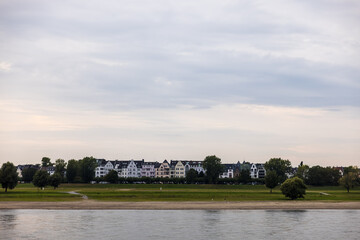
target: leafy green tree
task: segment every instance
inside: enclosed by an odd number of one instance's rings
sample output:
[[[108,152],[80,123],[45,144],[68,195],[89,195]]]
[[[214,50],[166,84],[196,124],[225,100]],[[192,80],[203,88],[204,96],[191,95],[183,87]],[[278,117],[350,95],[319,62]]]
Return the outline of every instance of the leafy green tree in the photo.
[[[13,164],[13,163],[8,162],[3,164],[0,170],[0,182],[2,186],[5,190],[6,193],[7,191],[7,189],[14,189],[16,186],[18,182],[18,174],[16,168]]]
[[[27,168],[26,168],[22,170],[22,181],[27,182],[32,182],[33,180],[33,178],[38,169],[31,167]]]
[[[80,176],[83,182],[88,183],[94,179],[95,175],[95,169],[97,166],[96,159],[92,157],[86,157],[79,161]]]
[[[42,161],[42,167],[54,166],[53,165],[51,162],[51,159],[47,157],[43,157],[41,161]]]
[[[347,189],[347,192],[351,191],[350,190],[350,188],[354,188],[357,185],[358,181],[357,183],[358,174],[354,172],[347,172],[340,180],[340,185],[341,185]]]
[[[351,172],[355,175],[356,181],[355,185],[360,185],[360,169],[356,166],[348,166],[350,167],[345,167],[344,170],[344,175]]]
[[[208,183],[213,184],[211,183],[216,183],[218,179],[220,174],[222,173],[224,168],[222,164],[221,163],[221,159],[217,157],[214,155],[210,156],[207,156],[204,161],[203,163],[203,167],[206,172],[205,175],[208,182]]]
[[[43,188],[49,184],[49,177],[50,177],[47,171],[42,170],[38,170],[35,174],[33,180],[33,182],[34,186],[35,186],[42,189]]]
[[[291,164],[289,160],[284,160],[280,158],[271,158],[270,160],[266,162],[264,166],[266,170],[266,172],[271,171],[275,171],[277,176],[278,176],[279,180],[280,183],[284,182],[287,178],[287,177],[286,173],[290,173],[291,169]]]
[[[308,177],[306,181],[307,185],[322,186],[335,186],[339,184],[339,180],[341,176],[339,170],[334,168],[328,167],[325,168],[320,166],[314,166],[309,169],[308,173]]]
[[[238,179],[238,182],[241,183],[245,184],[251,181],[251,179],[250,170],[248,169],[242,169],[240,172]]]
[[[190,169],[186,174],[186,178],[185,178],[187,183],[190,184],[195,183],[198,177],[198,172],[194,169]]]
[[[359,170],[357,166],[348,166],[350,167],[345,167],[344,170],[344,174],[351,172],[354,172],[359,173]]]
[[[79,166],[78,161],[77,161],[73,159],[71,160],[69,160],[67,165],[66,176],[68,182],[73,183],[74,183],[76,178]]]
[[[318,165],[310,168],[308,174],[308,178],[306,182],[307,184],[317,186],[321,186],[326,185],[326,177],[325,168],[322,167]]]
[[[305,182],[308,179],[309,167],[308,165],[300,165],[298,168],[297,172],[295,176],[296,176],[304,180]]]
[[[288,179],[284,182],[282,184],[280,188],[280,189],[285,196],[286,197],[288,197],[293,200],[299,198],[304,198],[305,193],[306,195],[306,190],[307,188],[302,179],[297,177],[293,177],[295,178]]]
[[[114,170],[112,170],[108,172],[109,173],[105,175],[104,178],[105,181],[111,183],[117,183],[119,178],[118,176],[118,172]]]
[[[272,189],[276,187],[279,183],[279,178],[274,170],[273,170],[266,172],[265,180],[265,184],[267,188],[270,188],[270,193],[272,193]]]
[[[55,162],[55,173],[59,173],[62,178],[64,177],[64,174],[66,170],[66,167],[67,163],[62,159],[57,159]]]
[[[54,187],[55,190],[60,184],[63,178],[60,174],[60,173],[55,172],[54,174],[49,177],[49,185],[53,187]]]

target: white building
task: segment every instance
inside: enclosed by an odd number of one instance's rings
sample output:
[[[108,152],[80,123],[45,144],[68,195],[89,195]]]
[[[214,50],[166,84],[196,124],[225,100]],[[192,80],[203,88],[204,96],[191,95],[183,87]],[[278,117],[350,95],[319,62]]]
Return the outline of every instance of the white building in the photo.
[[[141,177],[147,177],[154,178],[156,173],[156,167],[158,167],[158,165],[161,165],[157,162],[145,162],[142,164],[141,171]]]
[[[254,162],[251,166],[250,170],[250,174],[251,178],[265,178],[266,172],[265,167],[264,169],[264,164],[254,164]]]
[[[103,177],[108,174],[111,170],[114,170],[114,166],[112,162],[111,161],[107,161],[104,159],[98,159],[97,161],[98,165],[95,169],[95,177]]]
[[[222,178],[233,178],[234,176],[234,168],[235,168],[234,164],[221,164],[224,166],[224,170],[222,174],[221,173],[219,177]]]
[[[191,161],[183,160],[181,161],[185,167],[185,172],[187,172],[191,169],[193,169],[197,171],[199,173],[203,172],[204,174],[205,172],[205,171],[203,167],[203,161]]]

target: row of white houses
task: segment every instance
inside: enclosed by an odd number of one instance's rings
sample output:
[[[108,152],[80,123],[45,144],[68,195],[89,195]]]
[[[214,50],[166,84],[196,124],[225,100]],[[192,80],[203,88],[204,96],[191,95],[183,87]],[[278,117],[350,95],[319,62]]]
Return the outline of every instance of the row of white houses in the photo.
[[[132,177],[138,178],[143,177],[148,177],[153,178],[157,177],[164,178],[166,177],[171,178],[176,177],[174,178],[186,177],[186,173],[191,169],[195,170],[199,173],[205,173],[203,166],[203,161],[181,160],[173,160],[169,161],[165,160],[161,163],[157,162],[146,162],[143,160],[114,160],[114,161],[102,159],[97,159],[98,165],[95,170],[95,177],[103,177],[113,169],[117,172],[119,177],[125,178]],[[239,162],[235,164],[224,164],[224,172],[220,174],[220,178],[233,178],[239,175],[241,170],[246,169],[250,171],[251,178],[264,178],[266,174],[266,171],[263,164],[257,164],[241,163]]]
[[[95,170],[95,177],[103,177],[112,170],[115,170],[120,178],[128,178],[130,177],[135,178],[148,177],[153,178],[157,177],[164,178],[177,178],[186,177],[186,173],[191,169],[195,170],[199,173],[205,173],[203,166],[203,161],[183,160],[173,160],[169,161],[165,160],[161,163],[157,162],[146,162],[143,160],[114,160],[114,161],[102,159],[97,159],[97,166]],[[218,177],[223,178],[233,178],[239,175],[242,170],[249,170],[251,178],[264,178],[266,174],[266,171],[263,164],[258,164],[254,163],[252,164],[243,162],[243,163],[238,162],[235,164],[223,164],[224,168],[224,172]],[[40,167],[40,165],[33,165],[30,164],[26,165],[21,165],[17,166],[17,171],[20,177],[22,176],[22,170],[28,168],[32,168],[46,170],[51,176],[55,171],[55,167],[51,166],[45,167]]]

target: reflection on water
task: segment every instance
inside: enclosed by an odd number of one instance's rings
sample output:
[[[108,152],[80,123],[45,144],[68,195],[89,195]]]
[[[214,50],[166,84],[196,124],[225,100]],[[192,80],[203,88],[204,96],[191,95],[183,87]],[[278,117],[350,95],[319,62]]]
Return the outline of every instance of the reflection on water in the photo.
[[[317,239],[321,238],[332,239],[359,239],[360,231],[358,225],[360,221],[360,210],[293,210],[289,211],[271,210],[172,210],[163,210],[159,211],[149,210],[0,210],[0,239],[133,239],[214,239]]]
[[[16,223],[16,214],[13,213],[15,212],[11,210],[9,211],[4,212],[4,215],[1,211],[0,214],[0,233],[1,233],[3,229],[11,229],[15,227]],[[0,237],[1,239],[1,234]]]

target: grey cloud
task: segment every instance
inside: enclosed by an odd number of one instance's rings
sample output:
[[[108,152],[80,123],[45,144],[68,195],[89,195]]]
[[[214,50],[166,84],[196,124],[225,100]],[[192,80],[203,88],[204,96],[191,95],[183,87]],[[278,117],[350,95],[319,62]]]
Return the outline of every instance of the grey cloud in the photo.
[[[71,1],[66,1],[56,4],[45,1],[30,1],[21,5],[4,2],[0,22],[1,36],[7,39],[6,44],[0,47],[4,59],[14,62],[14,70],[10,73],[1,73],[2,98],[18,98],[43,100],[55,104],[111,109],[149,107],[174,107],[185,104],[195,107],[207,107],[221,103],[248,103],[295,106],[319,106],[323,107],[341,105],[359,106],[359,71],[357,67],[305,59],[291,53],[307,45],[300,44],[303,38],[312,37],[319,41],[318,45],[327,42],[326,36],[317,33],[318,25],[311,27],[308,21],[302,21],[295,11],[288,22],[282,20],[290,14],[272,12],[270,7],[262,2],[249,4],[240,4],[234,1],[224,5],[211,0],[203,9],[193,3],[180,3],[176,6],[165,1],[149,5],[139,1],[135,3],[128,1],[116,6],[104,5],[99,6],[94,2],[88,2],[83,6]],[[123,63],[119,66],[96,63],[92,59]],[[359,45],[351,45],[351,50],[358,51]],[[155,79],[162,79],[170,84],[162,84]],[[334,12],[334,8],[330,4],[327,11]],[[354,60],[359,59],[359,54],[354,54]],[[348,62],[350,55],[344,55]],[[310,7],[304,2],[305,9]],[[342,4],[336,2],[335,7]],[[324,13],[324,17],[330,17]]]

